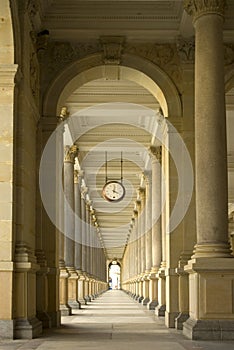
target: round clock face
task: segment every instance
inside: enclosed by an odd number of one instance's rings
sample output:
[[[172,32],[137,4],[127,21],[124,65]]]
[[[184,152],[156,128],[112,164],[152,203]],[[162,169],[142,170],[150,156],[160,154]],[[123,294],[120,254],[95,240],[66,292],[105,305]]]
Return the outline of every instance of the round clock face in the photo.
[[[125,189],[123,185],[120,182],[116,181],[110,181],[106,183],[103,188],[103,197],[107,200],[113,202],[117,202],[123,199],[123,198],[125,194]]]

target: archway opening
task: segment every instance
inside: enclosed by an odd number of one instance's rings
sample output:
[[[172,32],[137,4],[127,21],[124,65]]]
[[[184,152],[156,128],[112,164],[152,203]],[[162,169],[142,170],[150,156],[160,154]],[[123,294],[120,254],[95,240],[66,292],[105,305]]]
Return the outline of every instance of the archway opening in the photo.
[[[120,290],[121,288],[121,266],[119,262],[115,260],[113,260],[109,265],[109,289],[112,290]]]

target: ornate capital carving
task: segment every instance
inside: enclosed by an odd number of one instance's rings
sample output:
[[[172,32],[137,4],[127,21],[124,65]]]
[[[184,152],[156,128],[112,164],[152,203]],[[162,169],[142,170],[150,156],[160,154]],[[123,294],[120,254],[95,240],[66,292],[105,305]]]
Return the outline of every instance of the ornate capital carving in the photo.
[[[149,154],[152,160],[153,160],[157,159],[160,163],[161,161],[161,146],[157,147],[155,146],[151,146],[147,149],[149,150]]]
[[[224,11],[226,3],[226,0],[185,0],[184,4],[184,8],[189,15],[192,16],[194,22],[198,17],[199,17],[205,14],[212,13],[222,16],[224,15]]]
[[[70,146],[66,145],[64,149],[64,162],[69,162],[74,163],[75,158],[78,154],[78,147],[75,145]]]
[[[58,117],[58,123],[60,123],[67,119],[69,116],[69,112],[66,106],[64,106],[61,108],[60,115]]]
[[[195,42],[194,37],[186,38],[184,38],[180,36],[177,40],[177,47],[178,53],[182,63],[194,63],[195,57]]]
[[[137,191],[138,191],[139,199],[142,199],[144,197],[145,193],[145,187],[139,187]]]
[[[86,195],[88,192],[88,187],[84,186],[81,186],[81,195],[82,199],[86,200],[84,199],[86,199]]]
[[[121,61],[121,57],[123,49],[124,37],[118,36],[103,36],[101,37],[100,38],[100,42],[103,48],[103,58],[104,64],[115,64],[119,65]]]

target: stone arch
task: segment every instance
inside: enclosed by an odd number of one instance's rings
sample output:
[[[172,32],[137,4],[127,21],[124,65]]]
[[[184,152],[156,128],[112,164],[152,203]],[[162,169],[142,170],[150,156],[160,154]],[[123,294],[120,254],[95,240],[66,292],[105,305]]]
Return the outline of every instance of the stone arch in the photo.
[[[182,117],[182,110],[180,97],[177,88],[168,75],[160,68],[158,66],[143,58],[129,54],[123,54],[122,62],[119,68],[126,78],[135,82],[143,86],[147,89],[159,100],[165,116],[172,117]],[[99,53],[73,63],[64,69],[51,84],[44,99],[43,110],[43,114],[51,116],[57,114],[69,95],[80,86],[90,81],[106,77],[105,66],[102,61],[102,55]]]

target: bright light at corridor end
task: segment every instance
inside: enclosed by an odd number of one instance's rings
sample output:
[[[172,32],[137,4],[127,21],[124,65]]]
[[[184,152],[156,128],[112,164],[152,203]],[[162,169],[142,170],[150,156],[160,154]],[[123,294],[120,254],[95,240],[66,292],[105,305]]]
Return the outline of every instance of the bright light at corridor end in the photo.
[[[172,124],[158,112],[152,110],[141,105],[126,103],[107,103],[88,108],[78,112],[59,124],[46,143],[41,159],[39,173],[39,183],[41,196],[44,207],[50,219],[60,232],[66,236],[74,239],[74,227],[71,233],[69,229],[65,229],[61,218],[61,214],[66,207],[65,215],[75,220],[75,227],[80,227],[84,228],[87,223],[83,222],[70,206],[64,193],[62,180],[63,176],[63,130],[67,128],[70,132],[70,145],[74,144],[79,138],[93,128],[93,126],[86,125],[82,128],[75,127],[79,122],[81,118],[94,118],[96,127],[105,125],[102,120],[106,120],[106,124],[114,123],[118,123],[135,126],[139,127],[136,122],[139,118],[144,119],[154,118],[155,122],[154,127],[149,123],[142,124],[140,127],[148,132],[151,136],[151,142],[157,141],[163,147],[169,151],[170,155],[173,160],[177,170],[178,188],[176,201],[170,216],[167,219],[166,228],[166,232],[169,233],[176,229],[184,217],[188,209],[191,199],[193,191],[194,179],[193,168],[189,153],[185,144],[180,135]],[[168,187],[164,183],[162,197],[164,202],[168,196],[166,192]],[[96,227],[91,227],[90,234],[96,237],[98,232]],[[84,244],[82,241],[82,235],[76,233],[75,238],[77,242]],[[92,245],[100,247],[100,242],[96,239],[91,239]],[[128,231],[128,227],[123,227],[118,227]],[[154,219],[156,222],[161,213],[160,213]],[[128,205],[124,200],[122,205]],[[141,148],[146,148],[143,144]],[[142,172],[146,169],[141,168]],[[107,143],[111,142],[110,138]],[[134,142],[131,138],[130,142]],[[100,167],[96,167],[98,171]]]

